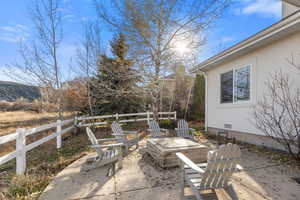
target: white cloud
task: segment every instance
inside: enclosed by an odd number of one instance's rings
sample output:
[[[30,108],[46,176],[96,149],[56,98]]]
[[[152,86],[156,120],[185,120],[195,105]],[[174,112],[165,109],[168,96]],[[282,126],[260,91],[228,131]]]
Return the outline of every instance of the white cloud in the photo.
[[[252,14],[258,14],[264,17],[273,17],[280,18],[281,14],[281,1],[279,0],[252,0],[254,1],[247,0],[243,0],[239,3],[241,3],[243,7],[237,12],[236,13],[249,15]]]
[[[64,20],[68,21],[73,22],[75,18],[75,15],[71,14],[67,14],[63,16],[63,20]]]
[[[25,40],[28,36],[29,38],[29,29],[25,25],[19,24],[13,24],[15,25],[1,26],[0,29],[0,39],[1,41],[14,43],[18,42],[22,40]]]
[[[221,38],[221,42],[224,43],[230,42],[234,41],[234,38],[229,36],[225,36]]]

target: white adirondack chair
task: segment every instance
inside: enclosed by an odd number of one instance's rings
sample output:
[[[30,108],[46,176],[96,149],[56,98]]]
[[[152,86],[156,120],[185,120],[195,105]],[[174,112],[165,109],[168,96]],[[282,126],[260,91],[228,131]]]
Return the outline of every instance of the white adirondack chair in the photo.
[[[113,133],[112,135],[115,136],[116,140],[119,142],[124,144],[127,153],[128,151],[128,149],[132,146],[136,146],[136,150],[139,146],[139,143],[138,145],[139,139],[138,132],[136,131],[127,131],[123,130],[118,122],[114,121],[111,126]],[[130,139],[129,140],[127,136],[128,134],[132,134],[136,136],[135,137]]]
[[[91,147],[93,147],[96,151],[98,156],[87,159],[86,163],[82,166],[81,170],[87,171],[96,168],[109,164],[113,164],[113,173],[115,169],[115,165],[118,161],[118,167],[122,169],[122,158],[123,160],[122,153],[122,148],[123,144],[121,143],[104,145],[100,145],[99,142],[104,142],[111,141],[115,140],[115,138],[103,139],[97,139],[92,131],[88,126],[86,130],[88,137],[92,144]]]
[[[168,130],[166,129],[160,128],[158,123],[154,120],[150,120],[152,121],[149,121],[148,126],[149,124],[149,128],[148,130],[153,138],[158,137],[163,137],[167,135],[168,135]]]
[[[213,151],[209,151],[207,157],[207,163],[200,164],[196,164],[180,152],[176,153],[177,157],[179,158],[181,182],[180,186],[181,188],[181,199],[184,199],[184,188],[187,184],[196,196],[197,200],[201,200],[202,198],[199,191],[203,190],[225,188],[230,185],[228,185],[229,178],[231,177],[232,173],[237,172],[243,169],[238,163],[240,161],[241,153],[240,149],[237,145],[228,143],[230,144],[225,145],[221,145],[219,149]]]
[[[179,119],[177,126],[179,127],[175,128],[176,134],[179,138],[180,137],[191,139],[193,140],[194,138],[195,129],[191,128],[188,127],[188,123],[185,120],[181,119],[180,121]]]

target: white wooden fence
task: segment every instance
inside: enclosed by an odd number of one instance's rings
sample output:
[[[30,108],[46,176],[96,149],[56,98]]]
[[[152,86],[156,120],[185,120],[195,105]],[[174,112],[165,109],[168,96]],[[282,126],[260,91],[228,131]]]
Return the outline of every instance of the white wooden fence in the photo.
[[[56,137],[57,149],[61,148],[62,145],[61,140],[61,136],[75,128],[74,119],[65,120],[65,121],[57,120],[57,122],[30,129],[18,129],[15,133],[7,135],[0,137],[0,145],[13,141],[16,141],[16,150],[1,157],[0,158],[0,165],[1,165],[15,158],[16,158],[16,174],[23,174],[26,169],[26,153],[32,149]],[[38,133],[49,130],[55,128],[57,128],[55,132],[49,135],[31,143],[26,145],[26,136],[32,135]],[[63,126],[67,126],[66,128],[62,129]]]
[[[104,125],[109,123],[106,121],[96,121],[99,120],[112,119],[117,121],[121,123],[130,122],[138,122],[145,121],[149,122],[149,121],[154,119],[154,113],[152,112],[146,111],[148,112],[139,113],[119,114],[118,113],[111,115],[94,116],[84,117],[80,117],[75,120],[78,121],[78,126],[80,127],[91,126]],[[176,115],[176,111],[174,112],[158,112],[158,120],[176,120],[177,116]],[[95,120],[95,122],[86,122],[88,121],[92,121]]]
[[[57,149],[61,148],[62,144],[61,136],[66,133],[72,130],[77,126],[78,127],[107,124],[106,120],[102,122],[86,123],[87,120],[107,119],[112,118],[122,123],[127,122],[149,121],[153,119],[153,112],[148,112],[141,113],[119,114],[100,116],[80,117],[63,121],[59,120],[53,123],[30,129],[18,129],[15,133],[7,135],[0,137],[0,145],[13,141],[16,141],[16,150],[5,155],[0,157],[0,165],[1,165],[15,158],[16,158],[16,174],[24,174],[26,167],[26,153],[32,149],[52,139],[56,138]],[[55,128],[56,128],[56,131],[49,135],[40,139],[29,144],[26,144],[26,137],[34,134],[49,130]],[[159,120],[170,119],[176,120],[176,112],[158,112],[159,117],[158,118]],[[134,117],[134,119],[127,119],[130,117]],[[127,118],[125,119],[119,119],[121,118]]]

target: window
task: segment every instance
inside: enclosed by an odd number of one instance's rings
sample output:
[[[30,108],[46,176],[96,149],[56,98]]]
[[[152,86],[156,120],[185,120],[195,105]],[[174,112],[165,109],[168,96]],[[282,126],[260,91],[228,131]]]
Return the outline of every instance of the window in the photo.
[[[248,67],[245,67],[234,70],[221,74],[221,103],[229,103],[241,101],[245,101],[250,100],[250,66],[246,66]]]
[[[250,98],[250,67],[248,66],[246,67],[245,67],[235,70],[235,74],[234,93],[234,100],[237,101],[242,101],[249,100]]]
[[[221,74],[221,103],[228,103],[232,102],[233,98],[233,71],[228,72],[223,74]]]

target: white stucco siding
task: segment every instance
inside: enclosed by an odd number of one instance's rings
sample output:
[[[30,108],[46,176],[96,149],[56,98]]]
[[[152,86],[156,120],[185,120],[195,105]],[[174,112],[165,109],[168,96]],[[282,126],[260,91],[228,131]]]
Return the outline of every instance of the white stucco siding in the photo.
[[[251,121],[253,121],[252,116],[252,106],[256,104],[257,100],[260,99],[265,90],[265,82],[271,73],[282,70],[284,72],[288,73],[293,81],[294,86],[300,86],[300,76],[299,71],[289,65],[287,59],[291,59],[293,55],[295,61],[300,65],[300,33],[298,33],[276,42],[272,44],[256,50],[248,54],[216,67],[207,71],[207,89],[208,87],[207,96],[207,125],[208,127],[224,129],[224,124],[232,124],[232,130],[257,134],[264,134],[257,130]],[[227,103],[223,104],[220,103],[220,75],[225,72],[229,71],[233,69],[242,67],[251,65],[250,86],[250,101],[244,102]]]

